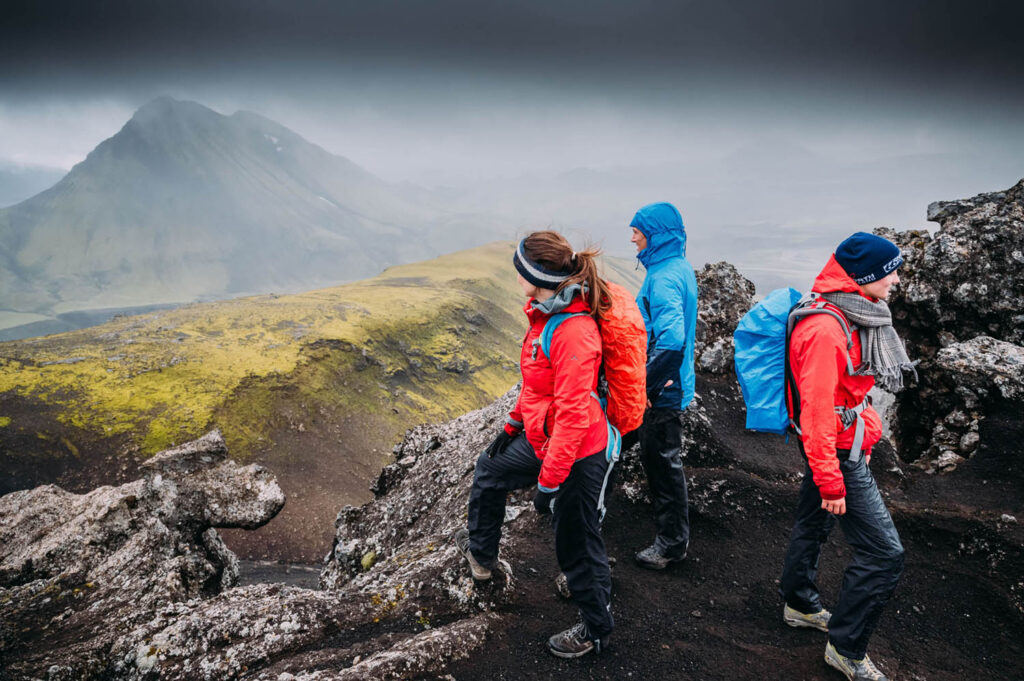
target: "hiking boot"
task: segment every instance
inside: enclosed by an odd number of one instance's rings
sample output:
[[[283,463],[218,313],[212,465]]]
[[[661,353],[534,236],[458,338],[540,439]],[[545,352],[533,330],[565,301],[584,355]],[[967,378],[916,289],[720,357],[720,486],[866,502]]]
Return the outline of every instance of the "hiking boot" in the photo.
[[[686,551],[679,557],[675,558],[664,555],[657,546],[656,544],[652,544],[635,555],[636,562],[642,567],[654,570],[662,570],[668,567],[672,563],[684,560],[686,556]]]
[[[841,655],[834,647],[830,641],[826,648],[824,658],[827,664],[843,673],[849,681],[889,681],[887,677],[875,666],[867,655],[861,660],[855,660]]]
[[[595,639],[592,638],[584,621],[580,619],[574,626],[549,638],[548,643],[548,649],[555,656],[568,659],[577,658],[592,652],[599,653],[607,644],[607,637]]]
[[[800,628],[813,628],[824,632],[828,632],[828,626],[831,615],[829,611],[823,608],[817,612],[808,614],[802,613],[786,604],[784,607],[783,618],[784,622],[791,627]]]
[[[453,539],[458,550],[468,562],[473,579],[480,581],[485,581],[490,579],[492,575],[491,569],[487,568],[476,561],[470,550],[470,541],[468,529],[461,529],[454,534]]]

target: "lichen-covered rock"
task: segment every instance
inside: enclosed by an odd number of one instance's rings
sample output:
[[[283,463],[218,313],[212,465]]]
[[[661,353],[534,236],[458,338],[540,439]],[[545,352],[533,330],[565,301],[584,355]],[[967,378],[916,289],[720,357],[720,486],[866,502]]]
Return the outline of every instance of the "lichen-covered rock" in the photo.
[[[698,370],[713,373],[725,373],[732,370],[733,341],[732,335],[740,319],[753,305],[755,290],[754,284],[745,278],[730,264],[725,261],[706,265],[696,274],[698,286],[698,318],[695,343],[695,362]]]
[[[166,605],[211,595],[237,582],[238,564],[213,527],[257,527],[269,521],[284,506],[284,496],[270,472],[256,464],[243,467],[228,459],[222,436],[216,430],[196,441],[158,454],[143,465],[146,478],[116,487],[103,487],[81,496],[50,485],[0,496],[0,544],[5,548],[0,562],[0,651],[10,668],[20,674],[45,677],[49,667],[67,668],[70,677],[84,678],[105,673],[112,662],[106,653],[119,637]]]
[[[896,315],[911,334],[913,344],[930,346],[929,357],[940,348],[939,333],[949,333],[957,342],[984,335],[1024,346],[1024,186],[1024,179],[1009,190],[979,195],[970,199],[933,203],[928,210],[928,219],[939,223],[941,227],[933,236],[921,231],[895,233],[887,230],[880,232],[902,247],[906,261],[900,271],[903,284],[895,290],[891,304]]]
[[[949,472],[975,453],[980,445],[980,423],[989,407],[996,401],[1019,402],[1024,413],[1024,347],[984,336],[980,336],[969,341],[953,344],[940,350],[931,364],[931,369],[917,395],[918,399],[927,401],[933,419],[928,446],[917,460],[916,465],[930,472]]]
[[[394,452],[396,462],[388,466],[374,487],[379,501],[361,508],[343,507],[336,520],[336,537],[321,576],[321,587],[382,593],[400,583],[403,591],[391,608],[398,613],[427,609],[469,612],[489,609],[506,598],[512,586],[511,568],[504,571],[490,585],[475,587],[450,539],[453,532],[465,526],[466,502],[473,476],[476,454],[482,451],[503,426],[504,420],[518,393],[517,387],[489,406],[440,425],[421,426],[410,430]],[[532,512],[519,521],[521,511],[530,505],[529,494],[512,497],[508,515],[511,522],[535,522]],[[364,557],[371,553],[375,556],[370,569],[365,568]]]
[[[997,401],[1020,400],[1020,371],[1016,366],[1024,340],[1024,179],[1007,191],[981,194],[970,199],[934,203],[928,207],[928,218],[942,225],[933,236],[921,231],[897,233],[886,229],[876,231],[900,245],[907,263],[900,269],[901,285],[895,288],[890,303],[896,327],[906,341],[909,357],[919,360],[920,385],[896,395],[893,435],[901,457],[929,471],[950,471],[980,448],[979,424]]]

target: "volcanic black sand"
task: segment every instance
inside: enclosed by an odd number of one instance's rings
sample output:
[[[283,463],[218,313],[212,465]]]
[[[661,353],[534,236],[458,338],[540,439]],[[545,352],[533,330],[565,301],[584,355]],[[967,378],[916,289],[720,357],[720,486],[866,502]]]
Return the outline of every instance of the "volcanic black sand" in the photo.
[[[545,649],[546,637],[573,624],[576,609],[556,595],[552,582],[557,574],[551,531],[543,522],[509,559],[517,581],[517,596],[502,612],[504,624],[483,650],[449,667],[455,679],[830,679],[843,678],[822,662],[827,635],[810,629],[791,629],[782,623],[777,581],[797,498],[801,464],[796,446],[778,437],[743,433],[741,405],[727,381],[698,385],[718,435],[734,459],[706,467],[690,467],[692,540],[688,559],[660,573],[638,568],[631,557],[653,537],[650,507],[619,494],[611,502],[604,528],[609,554],[618,559],[613,571],[615,633],[605,653],[569,661],[553,658]],[[884,614],[868,650],[872,658],[891,678],[905,680],[1024,679],[1024,530],[1009,514],[1024,523],[1021,465],[1015,459],[1020,438],[1018,417],[989,433],[987,447],[949,476],[928,476],[899,461],[885,442],[876,449],[871,464],[906,547],[906,567],[899,587]],[[838,526],[823,552],[819,582],[827,606],[834,602],[850,552]]]

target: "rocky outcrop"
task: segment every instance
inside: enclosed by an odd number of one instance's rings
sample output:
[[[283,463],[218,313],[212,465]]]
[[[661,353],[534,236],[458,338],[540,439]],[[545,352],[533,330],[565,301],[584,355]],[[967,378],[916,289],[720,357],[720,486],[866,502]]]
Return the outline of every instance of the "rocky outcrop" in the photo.
[[[511,568],[487,587],[474,588],[448,538],[464,521],[464,504],[473,467],[465,452],[480,450],[500,425],[512,395],[501,402],[445,425],[411,431],[398,448],[401,474],[379,491],[388,497],[363,509],[345,508],[339,516],[338,538],[323,574],[324,592],[264,584],[236,588],[239,564],[217,535],[215,527],[255,528],[269,521],[282,507],[285,499],[272,474],[258,465],[242,467],[230,460],[219,432],[160,454],[143,463],[144,479],[78,496],[51,485],[0,497],[0,541],[6,549],[0,567],[0,653],[12,678],[79,679],[218,679],[237,678],[319,680],[407,678],[438,672],[449,662],[467,655],[484,641],[495,617],[489,612],[513,591]]]
[[[732,335],[740,319],[753,305],[755,290],[754,284],[745,278],[730,264],[725,261],[706,265],[696,274],[698,285],[698,319],[695,343],[695,363],[698,370],[714,374],[722,374],[732,371],[733,345]]]
[[[897,397],[893,433],[901,456],[927,470],[950,471],[981,447],[979,423],[1004,401],[1024,402],[1019,386],[1020,369],[1018,365],[1024,347],[1024,180],[1007,191],[983,194],[964,200],[931,203],[927,217],[942,226],[933,236],[921,231],[897,233],[887,229],[878,232],[899,244],[907,261],[900,271],[901,283],[890,302],[897,328],[906,340],[911,358],[920,360],[920,389],[906,390]]]
[[[0,496],[0,542],[5,548],[0,564],[0,649],[12,669],[31,677],[76,678],[99,674],[116,663],[106,654],[125,634],[171,604],[211,596],[237,583],[238,563],[213,528],[255,528],[273,519],[286,500],[271,473],[256,465],[242,467],[229,460],[221,433],[213,431],[197,441],[160,453],[143,464],[145,478],[117,487],[103,487],[79,496],[50,485]],[[55,676],[50,667],[68,670]]]

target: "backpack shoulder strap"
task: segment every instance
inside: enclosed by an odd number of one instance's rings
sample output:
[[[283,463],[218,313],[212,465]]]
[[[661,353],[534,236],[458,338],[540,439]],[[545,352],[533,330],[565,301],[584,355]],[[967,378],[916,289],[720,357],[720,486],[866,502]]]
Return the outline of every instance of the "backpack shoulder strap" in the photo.
[[[551,358],[550,350],[553,336],[558,327],[568,319],[572,317],[581,316],[586,316],[586,313],[560,313],[551,316],[546,322],[538,339],[534,341],[535,346],[538,345],[541,351],[546,357]]]
[[[791,337],[796,324],[806,317],[818,314],[826,314],[836,319],[844,333],[847,343],[847,350],[846,357],[848,374],[853,375],[855,371],[849,353],[853,346],[851,327],[839,308],[822,297],[819,293],[809,292],[790,310],[787,320],[784,355],[785,369],[785,382],[791,394],[792,410],[790,425],[796,433],[801,434],[799,420],[801,408],[799,391],[793,376],[789,358]]]

